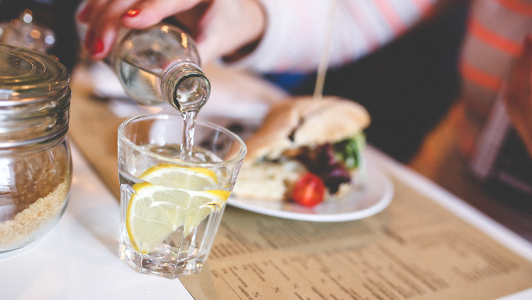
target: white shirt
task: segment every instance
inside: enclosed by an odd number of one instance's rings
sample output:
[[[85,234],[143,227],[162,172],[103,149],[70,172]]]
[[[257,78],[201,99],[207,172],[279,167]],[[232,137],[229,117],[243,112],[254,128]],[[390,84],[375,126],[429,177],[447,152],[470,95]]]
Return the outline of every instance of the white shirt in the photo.
[[[250,69],[261,73],[274,72],[308,72],[316,70],[319,64],[323,47],[328,41],[329,16],[333,16],[332,34],[330,38],[329,63],[330,67],[338,66],[357,59],[377,49],[400,35],[424,16],[430,13],[435,0],[336,0],[336,5],[334,13],[329,12],[333,0],[261,0],[267,16],[267,27],[259,45],[251,54],[237,62],[232,66]]]

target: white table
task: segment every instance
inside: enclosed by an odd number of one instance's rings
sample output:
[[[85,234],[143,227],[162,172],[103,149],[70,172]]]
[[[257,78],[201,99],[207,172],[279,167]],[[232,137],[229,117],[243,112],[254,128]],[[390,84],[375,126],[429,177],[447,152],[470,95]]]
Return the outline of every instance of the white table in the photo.
[[[59,223],[44,237],[34,244],[0,258],[0,300],[69,299],[129,299],[193,299],[180,281],[139,274],[118,258],[119,228],[119,204],[72,144],[74,173],[69,204]]]

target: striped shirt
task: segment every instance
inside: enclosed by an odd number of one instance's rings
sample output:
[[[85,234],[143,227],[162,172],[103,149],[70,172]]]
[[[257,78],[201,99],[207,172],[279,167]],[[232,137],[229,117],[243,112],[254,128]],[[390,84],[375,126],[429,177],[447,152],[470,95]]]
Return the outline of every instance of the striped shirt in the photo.
[[[526,36],[532,32],[532,0],[477,0],[472,3],[468,24],[467,33],[462,47],[460,64],[459,66],[463,81],[463,90],[461,100],[464,112],[463,121],[459,130],[458,142],[463,153],[467,156],[473,155],[476,150],[478,137],[492,111],[498,92],[501,88],[513,61],[522,52],[522,44]]]
[[[462,154],[468,159],[471,170],[481,181],[489,182],[492,187],[502,185],[521,192],[529,198],[532,193],[532,183],[530,173],[521,171],[532,167],[532,160],[527,155],[517,138],[505,105],[506,99],[507,77],[516,58],[521,54],[524,40],[532,31],[532,0],[478,0],[473,3],[468,25],[467,35],[463,45],[460,67],[463,80],[463,92],[459,107],[462,109],[461,117],[456,125],[457,141]]]
[[[268,21],[268,25],[259,46],[247,57],[234,64],[237,67],[244,67],[262,73],[301,72],[310,72],[316,70],[319,64],[322,50],[327,40],[329,16],[333,16],[333,27],[330,42],[329,66],[334,67],[353,61],[370,53],[394,39],[406,31],[424,17],[430,14],[435,0],[336,0],[334,15],[328,12],[333,1],[317,0],[262,0]]]

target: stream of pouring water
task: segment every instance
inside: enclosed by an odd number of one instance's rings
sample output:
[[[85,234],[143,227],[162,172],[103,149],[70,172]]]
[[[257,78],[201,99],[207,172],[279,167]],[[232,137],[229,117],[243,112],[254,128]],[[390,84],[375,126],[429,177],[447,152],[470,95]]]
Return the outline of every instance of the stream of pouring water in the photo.
[[[327,71],[330,55],[330,47],[334,25],[334,20],[337,4],[337,0],[332,0],[330,3],[327,19],[327,26],[326,33],[319,64],[317,73],[317,77],[313,96],[313,100],[321,100],[323,97],[323,88],[325,81],[325,76]]]
[[[321,100],[323,97],[323,89],[330,56],[330,47],[334,26],[334,20],[337,4],[337,0],[331,0],[327,18],[327,25],[324,42],[321,55],[317,73],[317,79],[313,96],[313,100]],[[196,110],[192,110],[185,112],[181,112],[183,117],[184,125],[183,143],[181,147],[181,159],[186,161],[191,159],[194,142],[194,127],[199,108]]]

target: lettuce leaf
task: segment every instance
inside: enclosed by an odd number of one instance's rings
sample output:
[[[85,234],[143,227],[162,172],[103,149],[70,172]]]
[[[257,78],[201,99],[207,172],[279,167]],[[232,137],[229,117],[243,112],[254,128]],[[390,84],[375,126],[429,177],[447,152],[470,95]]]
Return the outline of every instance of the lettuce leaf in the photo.
[[[366,146],[366,137],[363,132],[359,132],[354,136],[334,144],[333,147],[334,152],[338,159],[343,162],[347,169],[352,170],[357,168],[362,163],[362,159],[363,151]]]

